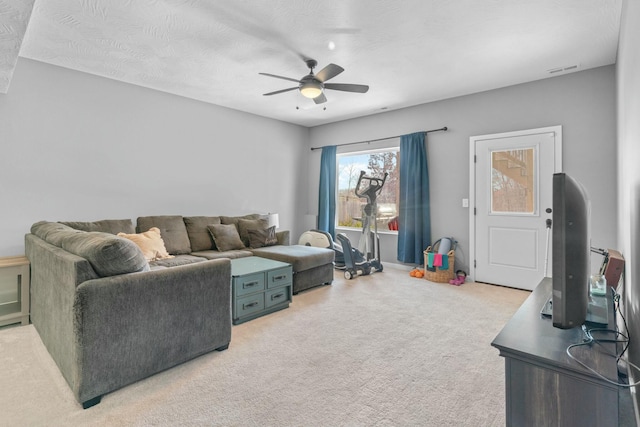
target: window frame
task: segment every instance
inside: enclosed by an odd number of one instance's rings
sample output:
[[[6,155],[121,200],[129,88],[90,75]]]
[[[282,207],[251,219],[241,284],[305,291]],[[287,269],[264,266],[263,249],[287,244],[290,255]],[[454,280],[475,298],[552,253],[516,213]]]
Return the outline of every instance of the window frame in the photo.
[[[400,142],[399,138],[392,138],[377,144],[368,143],[370,146],[365,149],[355,150],[351,147],[351,149],[341,149],[339,145],[336,155],[336,190],[335,195],[336,211],[334,219],[334,225],[336,230],[353,231],[361,231],[362,227],[352,227],[339,225],[339,211],[340,173],[340,158],[344,157],[366,155],[394,151],[398,153],[398,162],[399,160]],[[390,230],[387,228],[381,229],[379,226],[378,231],[379,234],[388,234],[395,235],[399,234],[397,230]]]

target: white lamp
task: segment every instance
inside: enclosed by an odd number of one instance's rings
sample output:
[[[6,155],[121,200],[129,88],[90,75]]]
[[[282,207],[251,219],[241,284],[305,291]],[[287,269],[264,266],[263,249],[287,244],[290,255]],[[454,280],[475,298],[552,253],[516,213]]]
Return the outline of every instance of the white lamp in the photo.
[[[270,227],[275,226],[276,229],[280,228],[279,227],[279,217],[278,213],[269,213],[268,216],[268,226]]]

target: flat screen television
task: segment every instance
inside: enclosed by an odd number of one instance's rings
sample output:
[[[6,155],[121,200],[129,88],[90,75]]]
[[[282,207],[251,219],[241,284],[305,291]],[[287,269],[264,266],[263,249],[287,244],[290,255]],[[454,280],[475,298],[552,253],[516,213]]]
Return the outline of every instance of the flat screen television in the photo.
[[[552,243],[552,322],[554,327],[565,329],[581,326],[586,321],[589,304],[590,249],[590,202],[587,192],[579,182],[565,173],[555,173],[553,178]]]

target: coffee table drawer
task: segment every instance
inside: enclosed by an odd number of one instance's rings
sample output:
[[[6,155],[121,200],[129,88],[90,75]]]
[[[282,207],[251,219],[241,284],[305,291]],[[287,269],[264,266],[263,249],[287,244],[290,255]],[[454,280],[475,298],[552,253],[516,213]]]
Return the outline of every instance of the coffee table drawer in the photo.
[[[261,291],[265,289],[265,277],[264,273],[255,273],[257,274],[248,275],[240,277],[234,278],[235,295],[240,296],[255,292]]]
[[[291,267],[288,267],[270,271],[267,272],[267,287],[269,289],[285,285],[285,284],[292,283],[292,271]]]
[[[263,292],[258,294],[244,297],[236,299],[236,316],[239,318],[253,314],[261,311],[265,309],[264,300],[264,296]]]
[[[291,293],[291,286],[285,286],[277,289],[269,290],[265,293],[265,308],[268,308],[284,302],[289,302],[290,298],[289,297]]]
[[[232,323],[236,325],[288,307],[292,299],[293,280],[292,268],[290,264],[255,256],[231,259],[232,293]]]

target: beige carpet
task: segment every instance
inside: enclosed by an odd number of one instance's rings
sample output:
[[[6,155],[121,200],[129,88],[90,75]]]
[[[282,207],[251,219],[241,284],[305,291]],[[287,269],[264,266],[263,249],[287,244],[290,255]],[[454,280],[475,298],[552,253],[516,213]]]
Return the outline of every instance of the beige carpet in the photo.
[[[104,396],[100,405],[82,411],[40,340],[32,325],[0,329],[0,426],[15,426],[392,426],[504,426],[504,361],[489,344],[527,296],[528,292],[469,282],[459,287],[409,277],[408,272],[387,267],[384,272],[347,281],[337,271],[333,285],[313,289],[295,296],[293,304],[287,309],[234,327],[230,348],[223,352],[214,352]]]

